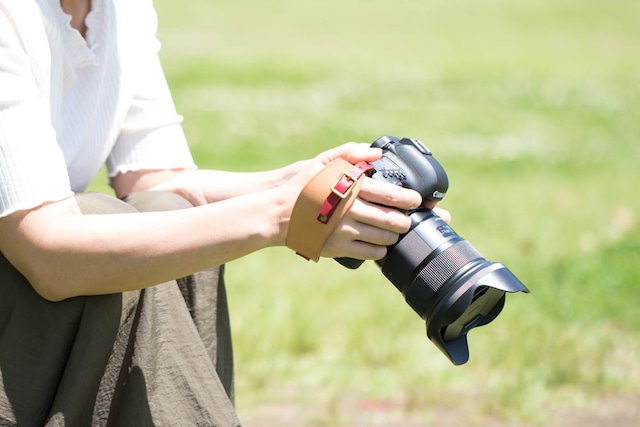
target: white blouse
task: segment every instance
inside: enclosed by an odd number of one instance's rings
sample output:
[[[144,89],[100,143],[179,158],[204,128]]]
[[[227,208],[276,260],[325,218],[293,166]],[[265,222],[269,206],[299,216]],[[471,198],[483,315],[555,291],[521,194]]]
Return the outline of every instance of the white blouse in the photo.
[[[159,43],[156,37],[157,17],[151,0],[92,0],[92,9],[86,20],[87,30],[86,39],[70,25],[71,17],[62,11],[59,0],[0,0],[0,218],[17,210],[35,207],[47,201],[57,201],[86,189],[105,161],[110,177],[123,172],[147,169],[195,168],[181,125],[182,117],[177,114],[158,57]]]

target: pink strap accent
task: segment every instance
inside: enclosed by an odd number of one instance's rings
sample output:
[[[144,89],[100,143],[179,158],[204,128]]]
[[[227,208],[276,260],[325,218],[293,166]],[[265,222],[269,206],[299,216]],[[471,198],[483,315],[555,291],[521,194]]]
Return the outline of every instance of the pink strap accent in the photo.
[[[339,179],[331,188],[331,192],[324,201],[317,218],[319,222],[326,224],[333,214],[336,208],[342,200],[346,198],[362,174],[372,169],[372,166],[368,163],[363,161],[357,164],[348,172],[343,172]]]

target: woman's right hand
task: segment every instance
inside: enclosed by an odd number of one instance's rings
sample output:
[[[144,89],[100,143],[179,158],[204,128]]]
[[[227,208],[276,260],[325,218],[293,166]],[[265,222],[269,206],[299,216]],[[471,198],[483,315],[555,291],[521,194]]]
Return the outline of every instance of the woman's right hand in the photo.
[[[323,246],[321,257],[348,257],[362,259],[378,259],[386,255],[386,246],[396,242],[400,234],[407,232],[411,223],[410,219],[403,211],[418,208],[421,202],[421,197],[417,192],[382,181],[373,180],[365,177],[359,195]],[[310,180],[327,165],[336,159],[341,158],[353,164],[363,161],[371,162],[380,158],[382,151],[378,148],[373,148],[368,144],[348,143],[322,153],[307,162],[302,169],[283,186],[288,194],[296,196],[290,198],[289,202],[292,210],[298,195]],[[285,240],[290,216],[283,223],[283,241]]]

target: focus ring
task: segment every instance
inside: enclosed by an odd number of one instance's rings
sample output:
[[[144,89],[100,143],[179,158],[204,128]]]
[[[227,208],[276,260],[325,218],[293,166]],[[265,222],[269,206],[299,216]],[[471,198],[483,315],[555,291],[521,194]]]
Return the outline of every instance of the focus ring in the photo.
[[[433,293],[439,290],[441,286],[463,267],[472,261],[479,259],[483,259],[482,255],[466,240],[462,240],[444,250],[427,263],[417,276],[415,280],[420,280],[428,285]]]

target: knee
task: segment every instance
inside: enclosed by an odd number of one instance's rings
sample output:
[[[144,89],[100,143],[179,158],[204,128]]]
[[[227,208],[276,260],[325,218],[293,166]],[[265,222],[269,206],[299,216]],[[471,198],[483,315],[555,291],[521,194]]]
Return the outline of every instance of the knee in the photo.
[[[74,197],[83,214],[112,214],[137,212],[136,208],[112,196],[100,193],[77,193]]]
[[[193,204],[183,197],[175,193],[168,191],[148,191],[144,192],[134,192],[122,199],[128,204],[132,206],[141,212],[152,212],[176,210],[184,209],[193,207]]]
[[[166,211],[184,209],[193,207],[193,204],[183,197],[175,193],[167,191],[149,191],[132,193],[121,200],[109,195],[100,193],[79,193],[74,196],[83,214],[112,214],[125,213]]]

